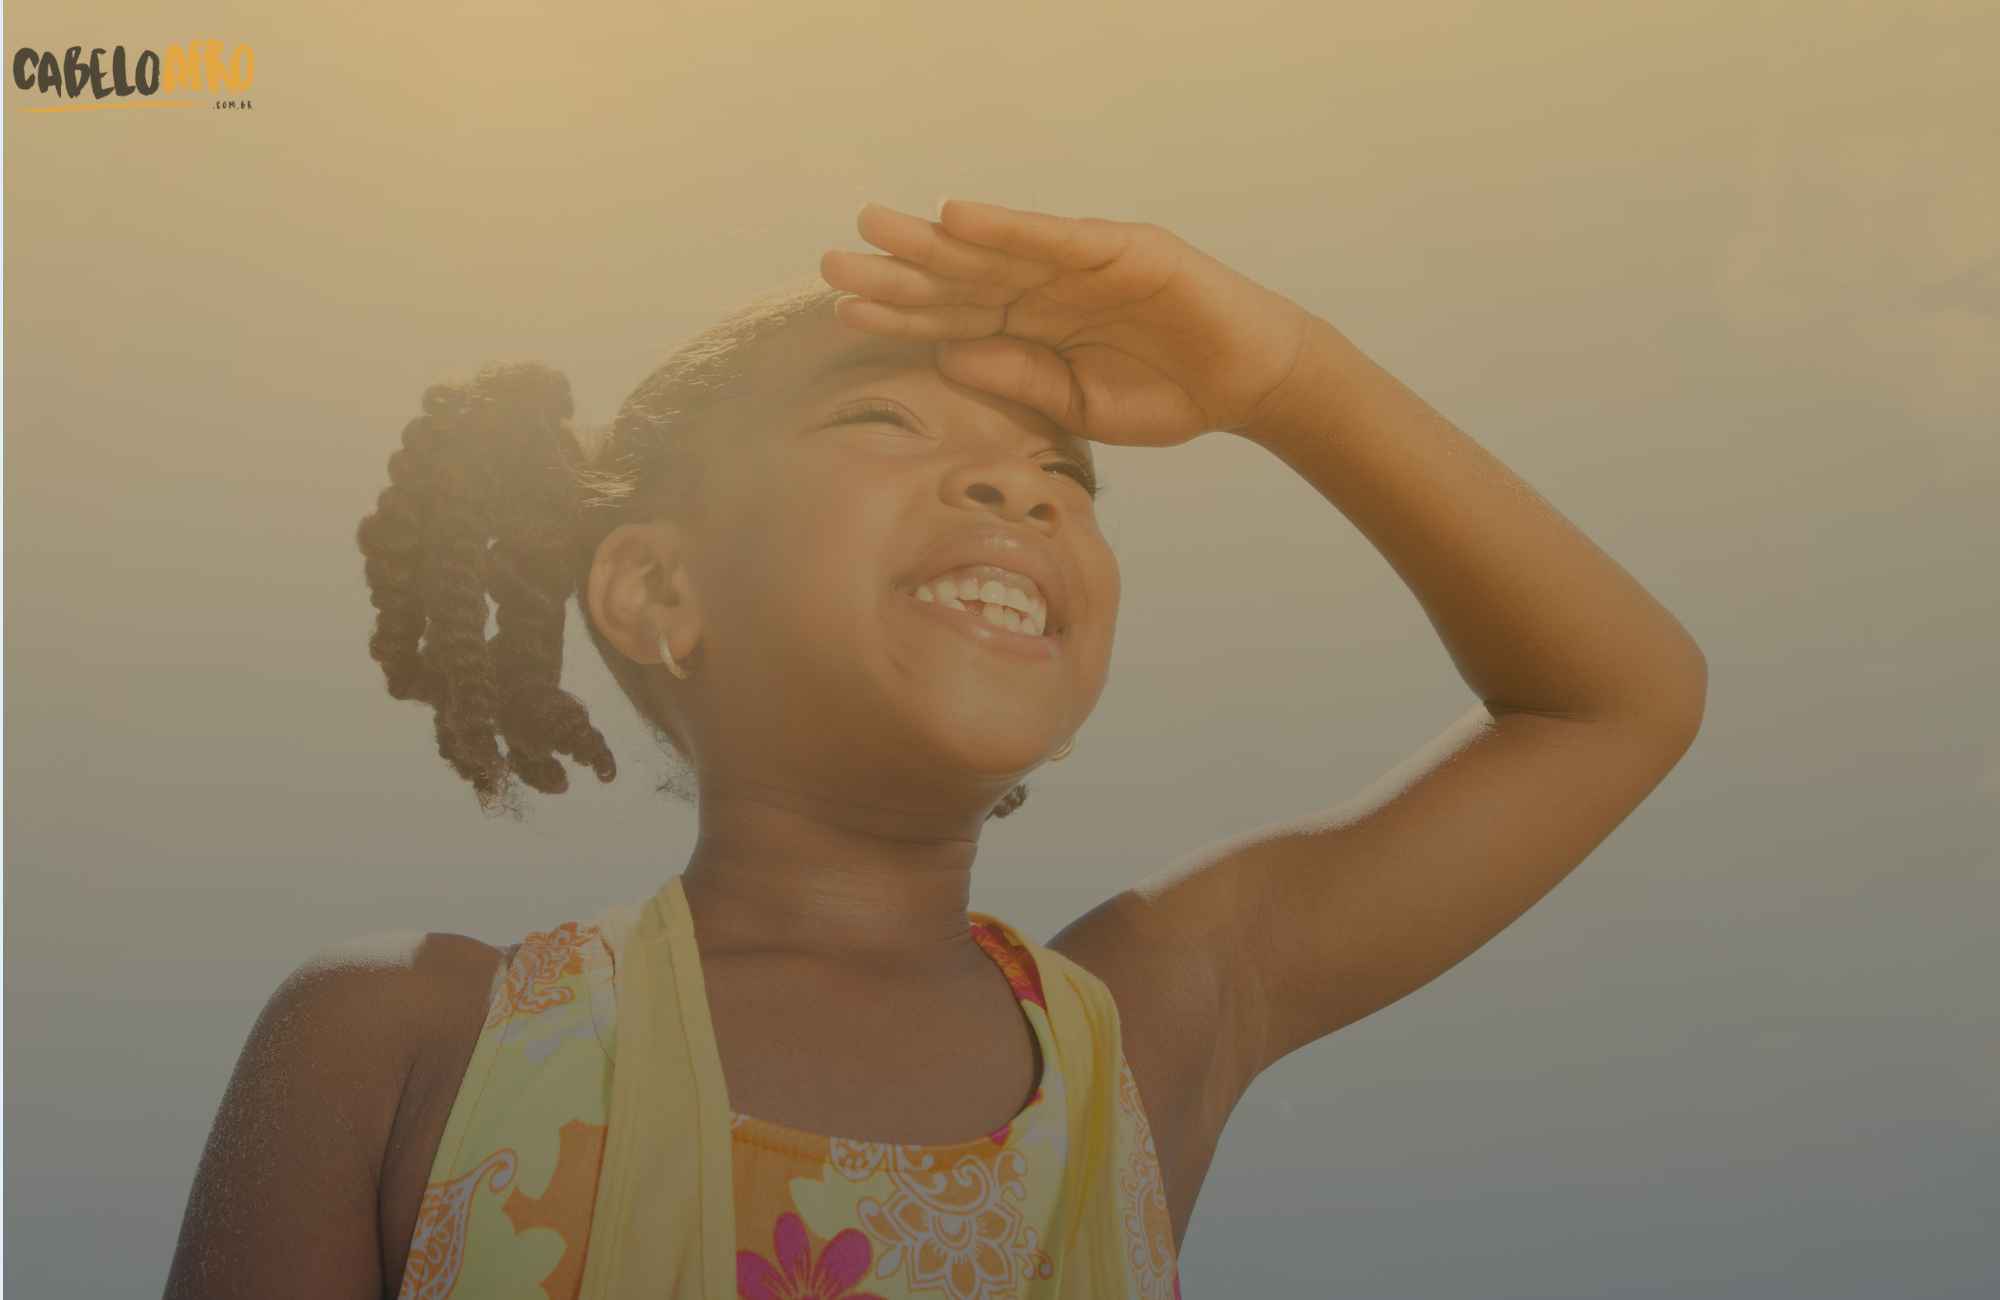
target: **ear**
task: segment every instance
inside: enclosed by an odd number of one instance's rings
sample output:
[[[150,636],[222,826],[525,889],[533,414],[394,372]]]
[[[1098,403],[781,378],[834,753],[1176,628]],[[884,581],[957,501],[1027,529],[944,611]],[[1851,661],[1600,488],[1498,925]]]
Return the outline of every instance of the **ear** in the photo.
[[[665,635],[677,662],[686,663],[700,637],[700,612],[684,563],[685,533],[668,520],[618,525],[597,545],[583,595],[592,624],[627,658],[641,664],[661,664],[659,641]]]

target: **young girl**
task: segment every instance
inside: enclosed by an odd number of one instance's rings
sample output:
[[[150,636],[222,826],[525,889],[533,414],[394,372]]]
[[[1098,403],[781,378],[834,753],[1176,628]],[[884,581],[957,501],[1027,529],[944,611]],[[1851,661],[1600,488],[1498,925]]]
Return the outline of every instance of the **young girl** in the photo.
[[[1232,1106],[1269,1065],[1422,986],[1481,946],[1557,884],[1651,791],[1690,746],[1704,708],[1705,659],[1673,616],[1514,476],[1317,316],[1152,225],[1055,216],[951,199],[932,222],[869,204],[858,230],[881,253],[827,252],[820,287],[761,301],[686,345],[628,399],[601,444],[573,430],[568,384],[541,365],[502,366],[428,392],[359,537],[378,619],[371,646],[394,696],[434,706],[439,753],[492,810],[567,788],[565,757],[613,780],[615,761],[581,703],[559,687],[565,601],[574,593],[592,638],[636,710],[698,777],[699,836],[689,862],[651,897],[534,932],[504,950],[456,935],[385,936],[319,953],[282,986],[252,1032],[195,1182],[168,1295],[797,1298],[1173,1296],[1188,1217]],[[1120,596],[1118,564],[1096,521],[1092,443],[1169,448],[1214,431],[1255,442],[1302,475],[1370,539],[1414,590],[1481,705],[1343,812],[1235,839],[1098,906],[1043,945],[966,905],[982,823],[1023,807],[1027,773],[1068,753],[1105,684]]]

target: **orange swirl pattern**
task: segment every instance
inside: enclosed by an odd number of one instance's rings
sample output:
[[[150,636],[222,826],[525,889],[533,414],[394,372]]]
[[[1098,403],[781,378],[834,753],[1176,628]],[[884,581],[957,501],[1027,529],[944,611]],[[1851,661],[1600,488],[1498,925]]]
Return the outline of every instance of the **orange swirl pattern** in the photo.
[[[486,1024],[490,1028],[515,1015],[536,1014],[571,1001],[576,994],[565,978],[582,974],[582,949],[599,938],[596,926],[567,921],[549,932],[532,932],[526,935],[508,968],[505,981],[493,1001]]]
[[[493,1190],[498,1191],[510,1186],[516,1166],[515,1152],[505,1149],[494,1152],[462,1176],[427,1186],[422,1202],[397,1300],[444,1300],[453,1293],[464,1261],[470,1207],[477,1185],[491,1176]]]

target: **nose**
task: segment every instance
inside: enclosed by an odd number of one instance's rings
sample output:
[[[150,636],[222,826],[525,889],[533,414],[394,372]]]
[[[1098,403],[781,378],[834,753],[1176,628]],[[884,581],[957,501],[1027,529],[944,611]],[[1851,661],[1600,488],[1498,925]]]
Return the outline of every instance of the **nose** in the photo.
[[[956,506],[969,502],[1010,519],[1035,521],[1046,526],[1055,524],[1062,510],[1047,465],[1016,456],[963,466],[951,473],[946,484],[947,499]]]

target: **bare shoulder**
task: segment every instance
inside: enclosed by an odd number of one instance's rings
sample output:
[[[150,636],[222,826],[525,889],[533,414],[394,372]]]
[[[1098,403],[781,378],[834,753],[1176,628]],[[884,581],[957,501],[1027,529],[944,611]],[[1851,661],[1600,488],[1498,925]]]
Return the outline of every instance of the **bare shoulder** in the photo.
[[[393,1286],[403,1271],[429,1175],[461,1083],[484,1026],[494,988],[520,945],[497,946],[457,933],[407,931],[378,934],[348,944],[336,959],[357,962],[402,1000],[409,1064],[382,1159],[378,1204],[383,1275]]]
[[[459,1008],[475,988],[482,1001],[502,960],[514,950],[458,933],[399,930],[372,933],[324,947],[303,963],[293,979],[338,983],[394,1000],[402,1013],[397,1019],[420,1028],[435,1027],[435,1016]]]
[[[1123,1050],[1137,1084],[1159,1156],[1177,1252],[1228,1116],[1252,1079],[1240,1077],[1236,1056],[1217,1047],[1238,1037],[1238,997],[1226,984],[1213,946],[1215,934],[1184,927],[1143,888],[1134,888],[1106,900],[1063,929],[1046,944],[1094,974],[1110,989],[1119,1010]]]
[[[374,1154],[374,1235],[381,1274],[393,1291],[404,1267],[430,1170],[461,1081],[483,1027],[494,985],[520,945],[500,947],[461,933],[394,929],[371,933],[326,946],[304,961],[289,981],[308,1014],[320,1018],[319,1036],[342,1038],[361,1070],[372,1069],[391,1104],[386,1125],[369,1145]]]
[[[314,1038],[343,1044],[347,1053],[379,1074],[396,1077],[395,1130],[386,1135],[391,1148],[403,1138],[412,1105],[421,1102],[440,1065],[449,1066],[462,1045],[466,1057],[477,1038],[494,982],[514,952],[456,932],[382,931],[331,944],[309,956],[273,997],[273,1006],[283,1005],[303,1021]]]
[[[429,1038],[454,1002],[450,991],[479,957],[473,941],[455,935],[374,934],[326,946],[310,955],[277,984],[254,1022],[225,1090],[194,1178],[166,1289],[167,1297],[289,1294],[314,1297],[380,1295],[384,1276],[379,1196],[412,1079],[427,1056]]]
[[[463,934],[407,930],[377,932],[326,946],[307,959],[287,982],[320,1015],[351,1024],[378,1060],[399,1062],[406,1085],[414,1082],[471,1027],[475,1039],[495,978],[513,952]]]

